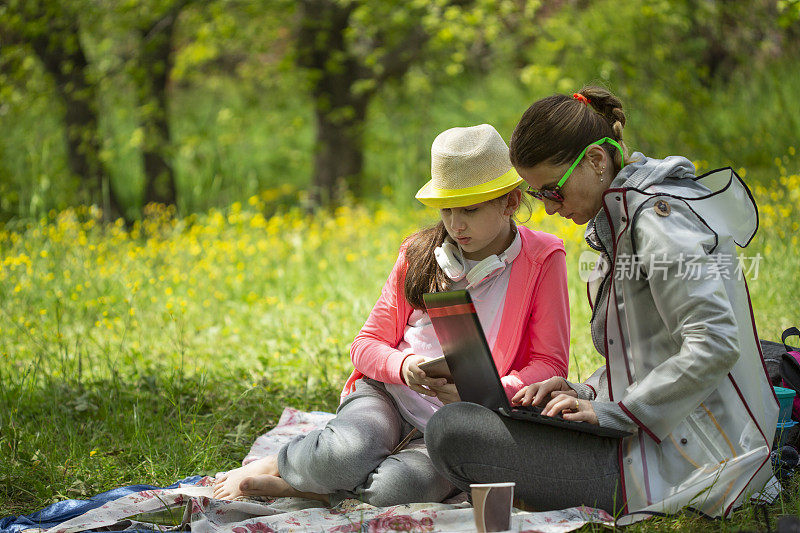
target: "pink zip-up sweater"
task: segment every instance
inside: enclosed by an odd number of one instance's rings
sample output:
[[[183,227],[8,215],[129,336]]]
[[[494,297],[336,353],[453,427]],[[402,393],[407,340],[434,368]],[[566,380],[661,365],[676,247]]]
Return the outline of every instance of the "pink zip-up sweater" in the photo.
[[[509,283],[504,303],[502,320],[493,351],[493,357],[507,395],[510,399],[521,387],[556,376],[567,377],[570,326],[565,254],[562,241],[553,235],[519,226],[518,230],[522,239],[522,250],[512,263]],[[408,266],[405,260],[404,245],[377,302],[351,346],[351,359],[355,368],[344,386],[342,398],[354,390],[356,380],[364,376],[386,383],[405,384],[400,373],[405,356],[397,347],[403,338],[408,319],[413,309],[404,295],[405,274]]]

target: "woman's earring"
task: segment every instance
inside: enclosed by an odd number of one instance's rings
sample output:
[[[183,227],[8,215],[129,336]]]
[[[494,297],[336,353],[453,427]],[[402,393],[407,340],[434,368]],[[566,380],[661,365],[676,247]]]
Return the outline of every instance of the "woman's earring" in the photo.
[[[602,173],[604,172],[605,168],[605,166],[602,166],[600,170],[600,182],[603,182],[604,180]]]

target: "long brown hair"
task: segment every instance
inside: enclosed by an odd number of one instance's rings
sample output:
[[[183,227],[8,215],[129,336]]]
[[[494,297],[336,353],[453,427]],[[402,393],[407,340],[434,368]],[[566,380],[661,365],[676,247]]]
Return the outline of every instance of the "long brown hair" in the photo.
[[[454,283],[442,270],[435,259],[434,250],[444,242],[448,235],[444,224],[441,220],[436,224],[425,228],[411,235],[404,242],[405,248],[405,259],[408,266],[405,277],[404,292],[407,300],[414,309],[425,309],[423,294],[450,290]],[[530,214],[532,208],[524,193],[521,197],[520,206],[524,204]],[[503,201],[510,193],[506,194],[492,201]]]
[[[426,293],[447,291],[452,287],[453,281],[446,276],[439,266],[435,259],[434,250],[443,243],[448,234],[441,219],[437,224],[423,229],[408,237],[406,241],[405,259],[408,266],[405,278],[405,297],[414,309],[425,309],[422,295]]]
[[[511,162],[517,168],[529,168],[546,161],[556,165],[572,162],[590,144],[604,137],[609,137],[615,140],[628,152],[621,136],[626,120],[620,99],[602,87],[586,86],[578,93],[588,99],[588,104],[567,95],[558,94],[537,101],[526,110],[513,132],[509,145]],[[621,153],[612,145],[605,143],[600,146],[606,150],[614,164],[615,174],[622,168],[622,163],[627,161],[627,153]]]

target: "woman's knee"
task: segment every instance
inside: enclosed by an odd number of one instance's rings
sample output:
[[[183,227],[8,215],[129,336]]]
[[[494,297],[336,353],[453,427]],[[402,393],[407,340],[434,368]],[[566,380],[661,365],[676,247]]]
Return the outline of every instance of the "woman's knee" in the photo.
[[[446,405],[435,413],[426,426],[425,439],[429,449],[433,446],[438,448],[450,444],[454,444],[454,438],[466,435],[471,436],[480,435],[480,429],[484,427],[487,421],[498,416],[490,410],[477,404],[463,402],[459,402]]]
[[[436,467],[441,471],[447,471],[450,465],[457,465],[467,458],[463,456],[472,450],[481,450],[485,451],[484,442],[488,440],[485,430],[491,423],[497,419],[497,415],[490,410],[480,405],[464,402],[460,402],[446,405],[433,415],[426,427],[425,434],[425,440],[431,459]]]

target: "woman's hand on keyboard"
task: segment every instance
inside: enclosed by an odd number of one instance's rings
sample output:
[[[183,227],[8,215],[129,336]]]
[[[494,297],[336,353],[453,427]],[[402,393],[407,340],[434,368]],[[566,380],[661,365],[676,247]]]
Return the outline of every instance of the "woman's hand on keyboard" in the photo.
[[[519,405],[540,405],[548,401],[557,394],[567,394],[577,398],[577,393],[571,389],[564,378],[556,376],[544,381],[532,384],[519,390],[511,399],[512,404]]]
[[[563,393],[559,393],[553,397],[543,409],[542,414],[546,416],[558,416],[559,414],[566,420],[587,422],[596,425],[598,424],[598,419],[590,400],[579,400],[576,396]]]

